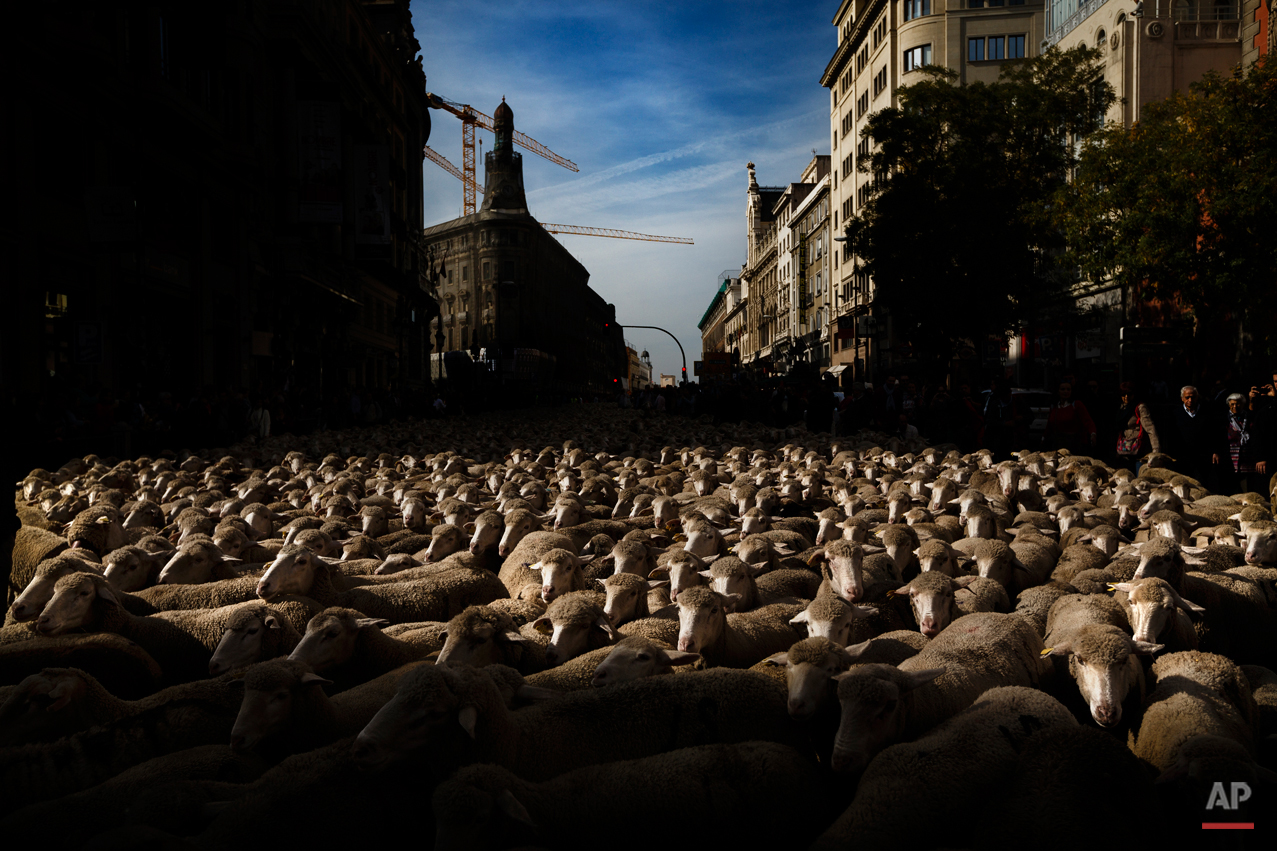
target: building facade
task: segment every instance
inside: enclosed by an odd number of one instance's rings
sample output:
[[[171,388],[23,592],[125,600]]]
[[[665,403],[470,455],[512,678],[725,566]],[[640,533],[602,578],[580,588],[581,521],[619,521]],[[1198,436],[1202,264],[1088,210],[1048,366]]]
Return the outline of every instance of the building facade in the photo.
[[[10,89],[10,118],[1,131],[13,168],[6,173],[9,196],[23,213],[1,229],[11,305],[3,338],[3,382],[18,395],[57,401],[93,393],[103,400],[170,396],[175,400],[240,393],[305,392],[307,410],[289,425],[305,429],[325,398],[357,388],[410,388],[425,382],[425,328],[434,307],[423,286],[421,150],[430,132],[423,73],[407,0],[233,3],[220,6],[216,14],[188,3],[107,2],[26,5],[15,12],[11,58],[28,76]]]
[[[552,392],[605,391],[628,374],[625,347],[614,309],[589,287],[589,272],[529,214],[524,187],[521,155],[513,150],[514,119],[511,107],[503,101],[494,113],[494,148],[485,155],[485,184],[483,204],[478,212],[424,229],[424,247],[436,284],[441,313],[430,326],[438,351],[465,351],[500,383],[530,383]]]
[[[847,221],[866,204],[873,190],[873,175],[859,172],[857,164],[871,153],[871,142],[860,135],[871,113],[898,104],[897,90],[919,78],[915,73],[928,64],[953,68],[962,83],[995,81],[1005,63],[1037,54],[1044,39],[1044,2],[1027,0],[842,0],[832,20],[837,33],[837,46],[819,81],[830,93],[830,147],[833,164],[830,191],[832,233],[840,235]],[[876,370],[907,365],[906,355],[893,354],[889,320],[874,304],[873,282],[862,274],[846,246],[837,243],[837,258],[831,270],[836,299],[828,306],[833,333],[831,363],[842,368],[843,380],[872,380]]]

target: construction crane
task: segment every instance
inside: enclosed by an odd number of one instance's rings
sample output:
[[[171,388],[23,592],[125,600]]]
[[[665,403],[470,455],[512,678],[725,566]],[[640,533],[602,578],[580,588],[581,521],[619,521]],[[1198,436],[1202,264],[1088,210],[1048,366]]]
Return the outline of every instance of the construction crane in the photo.
[[[494,119],[471,106],[446,100],[428,91],[426,95],[428,107],[448,111],[462,121],[463,164],[460,176],[463,182],[464,200],[464,215],[470,215],[476,212],[475,146],[474,129],[476,125],[495,132]],[[516,130],[512,137],[513,143],[533,152],[554,163],[575,172],[580,172],[575,163],[555,153],[537,141]],[[423,154],[452,173],[457,174],[455,168],[440,155],[426,146]]]
[[[544,230],[553,234],[568,234],[615,238],[694,245],[692,238],[653,235],[619,230],[560,224],[540,223]],[[466,184],[468,193],[475,192],[481,193],[483,189],[476,184],[467,180],[466,175],[445,157],[427,146],[424,150],[425,156]]]

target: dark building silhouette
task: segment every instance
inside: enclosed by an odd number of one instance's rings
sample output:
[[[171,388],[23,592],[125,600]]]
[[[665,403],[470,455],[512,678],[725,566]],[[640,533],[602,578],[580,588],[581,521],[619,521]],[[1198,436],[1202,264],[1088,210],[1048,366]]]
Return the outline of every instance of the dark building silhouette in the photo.
[[[422,150],[430,131],[423,74],[407,0],[231,0],[216,3],[74,1],[25,4],[10,10],[6,121],[2,125],[6,198],[3,261],[7,294],[0,369],[11,398],[38,400],[56,407],[89,397],[170,392],[179,402],[197,393],[303,392],[315,403],[358,387],[410,389],[428,382],[426,327],[438,310],[426,289],[422,243]]]
[[[492,150],[486,153],[483,201],[478,212],[424,229],[424,243],[432,268],[437,270],[441,316],[435,328],[437,349],[469,351],[473,359],[484,361],[491,380],[567,394],[613,389],[626,370],[623,335],[616,323],[615,309],[589,287],[589,272],[551,235],[545,231],[527,209],[521,155],[513,150],[514,115],[504,99],[493,114],[495,138]]]

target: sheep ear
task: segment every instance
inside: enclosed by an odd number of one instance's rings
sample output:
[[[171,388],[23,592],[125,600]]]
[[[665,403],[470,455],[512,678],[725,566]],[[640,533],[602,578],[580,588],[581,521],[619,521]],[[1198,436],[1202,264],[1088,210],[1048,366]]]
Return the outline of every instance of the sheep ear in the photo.
[[[649,573],[649,579],[655,578],[659,574],[662,576],[666,577],[665,582],[669,582],[669,570],[668,566],[661,566],[656,568]]]
[[[553,624],[550,618],[546,617],[540,617],[533,624],[533,629],[537,632],[544,635],[549,635],[553,633]]]
[[[464,531],[468,534],[473,535],[476,527],[474,522],[472,521],[467,523],[463,527]]]
[[[788,667],[788,651],[773,654],[761,661],[765,664],[780,667]]]
[[[667,650],[665,653],[671,665],[678,666],[693,664],[701,659],[701,655],[698,653],[673,650]]]
[[[698,574],[708,579],[713,579],[712,570],[703,570],[698,572]]]
[[[792,625],[805,625],[809,623],[810,619],[809,613],[805,610],[790,619],[789,623]]]
[[[511,630],[500,634],[508,642],[524,645],[527,643],[528,639],[519,632]]]
[[[911,592],[911,582],[889,592],[889,596],[908,596]]]
[[[595,554],[591,554],[577,557],[580,564],[584,565],[594,560],[598,556]]]
[[[899,684],[902,691],[908,691],[921,686],[945,674],[946,668],[934,668],[919,671],[909,672],[906,676],[904,682]]]
[[[263,625],[270,629],[282,629],[281,624],[278,617],[272,613],[266,615],[263,619]]]
[[[618,635],[611,623],[607,620],[606,616],[601,616],[594,621],[594,626],[596,626],[606,633],[610,639],[615,640]]]
[[[723,603],[725,611],[729,613],[734,612],[742,599],[742,595],[738,594],[727,594],[723,595],[719,595],[723,598]]]
[[[606,584],[603,579],[595,578],[594,580],[600,588],[606,589]]]
[[[846,646],[844,650],[852,664],[856,663],[862,655],[869,649],[872,639],[855,644]]]
[[[1152,655],[1163,650],[1165,645],[1136,640],[1132,640],[1132,645],[1135,653],[1139,655]]]
[[[311,672],[307,672],[301,675],[300,682],[306,684],[313,683],[321,685],[331,685],[332,681]]]
[[[1138,587],[1137,583],[1129,582],[1120,582],[1116,583],[1110,583],[1108,586],[1110,590],[1119,591],[1129,594],[1133,592]]]
[[[537,702],[554,699],[561,695],[561,693],[551,689],[524,684],[516,690],[515,696],[524,700]]]
[[[476,739],[475,732],[475,726],[477,722],[477,709],[472,705],[466,705],[461,708],[458,713],[458,722],[460,725],[472,739]]]
[[[526,809],[515,797],[509,789],[504,789],[497,795],[496,802],[499,810],[509,817],[533,828],[537,828],[536,824],[528,813]]]
[[[114,590],[105,578],[98,578],[101,580],[95,582],[98,597],[122,607],[122,604]]]
[[[1067,641],[1063,641],[1052,647],[1044,648],[1040,655],[1043,656],[1068,656],[1072,651],[1071,646],[1071,642]]]
[[[390,624],[390,620],[379,618],[362,618],[356,620],[356,625],[358,629],[370,628],[379,628]]]

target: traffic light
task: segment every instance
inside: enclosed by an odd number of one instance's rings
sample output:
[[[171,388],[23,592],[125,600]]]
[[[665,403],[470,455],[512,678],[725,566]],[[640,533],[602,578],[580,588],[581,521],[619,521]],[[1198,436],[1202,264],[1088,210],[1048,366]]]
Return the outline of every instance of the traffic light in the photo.
[[[682,368],[682,381],[685,385],[687,382],[687,371],[685,365]]]

